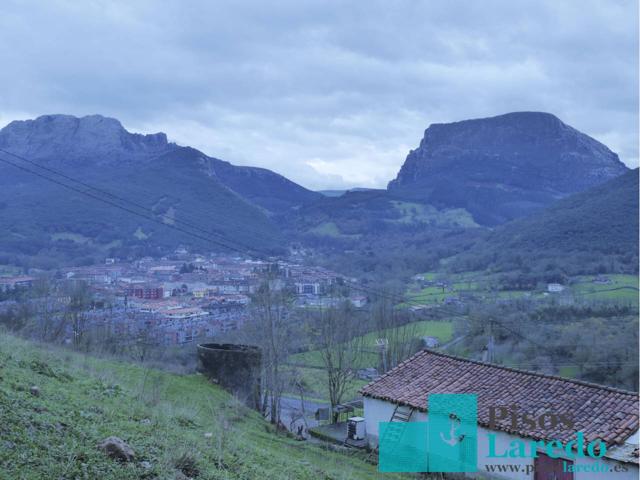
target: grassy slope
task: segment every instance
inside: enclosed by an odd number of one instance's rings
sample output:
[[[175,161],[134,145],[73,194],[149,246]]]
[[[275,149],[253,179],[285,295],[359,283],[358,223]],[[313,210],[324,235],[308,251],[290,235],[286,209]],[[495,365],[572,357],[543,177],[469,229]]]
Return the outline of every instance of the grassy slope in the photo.
[[[439,210],[430,205],[400,200],[383,190],[369,190],[365,191],[350,191],[341,196],[326,197],[306,205],[294,212],[289,212],[285,223],[299,233],[320,236],[343,237],[390,232],[398,235],[398,227],[421,226],[422,228],[433,227],[442,228],[477,227],[470,214],[465,209],[449,209]]]
[[[496,282],[495,276],[482,272],[471,271],[452,274],[443,274],[436,272],[428,272],[422,275],[426,281],[441,278],[446,281],[448,288],[443,289],[437,286],[428,286],[423,288],[413,287],[408,290],[407,297],[411,303],[406,304],[440,305],[449,297],[456,298],[462,295],[472,295],[480,299],[491,301],[502,299],[511,299],[534,295],[540,298],[544,297],[542,292],[518,290],[502,290],[496,291],[494,287]]]
[[[327,451],[318,446],[274,434],[269,426],[255,413],[236,404],[230,396],[198,375],[181,376],[120,362],[102,360],[65,351],[41,347],[4,335],[0,339],[0,438],[3,443],[0,453],[0,479],[83,478],[94,479],[175,478],[175,460],[185,453],[193,458],[200,472],[197,478],[244,479],[262,478],[303,479],[356,479],[379,478],[376,468],[356,457]],[[125,464],[111,460],[95,447],[98,442],[110,435],[119,436],[131,445],[137,456],[136,462]],[[30,385],[36,385],[42,390],[39,398],[29,394]],[[151,469],[144,469],[140,461],[150,461]],[[213,434],[211,438],[205,438],[206,431]]]
[[[439,210],[432,206],[418,203],[393,200],[391,202],[401,215],[397,222],[404,223],[423,223],[445,227],[455,227],[457,226],[470,228],[478,226],[469,212],[464,209],[458,208],[445,209]]]
[[[324,222],[308,230],[308,234],[309,233],[321,236],[326,236],[338,238],[344,237],[345,238],[358,238],[360,235],[346,235],[342,234],[340,230],[336,224],[332,222]]]
[[[638,276],[617,274],[618,275],[606,275],[611,283],[603,284],[598,284],[593,282],[595,277],[591,276],[586,276],[576,277],[575,284],[571,285],[571,288],[577,298],[586,301],[609,301],[636,306],[638,305],[639,280]]]

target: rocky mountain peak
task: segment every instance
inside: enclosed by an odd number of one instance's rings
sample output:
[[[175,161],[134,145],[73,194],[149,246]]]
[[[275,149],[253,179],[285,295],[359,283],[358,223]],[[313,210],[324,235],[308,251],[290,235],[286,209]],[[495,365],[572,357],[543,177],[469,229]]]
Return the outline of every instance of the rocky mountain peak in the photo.
[[[491,224],[498,223],[514,218],[564,196],[587,189],[622,174],[628,170],[615,153],[596,140],[567,125],[554,115],[542,112],[514,112],[495,117],[432,125],[427,128],[418,148],[410,152],[396,179],[389,183],[389,189],[398,194],[426,200],[440,205],[464,207],[477,212],[476,218]]]
[[[175,148],[174,144],[168,143],[166,135],[161,133],[147,135],[131,133],[126,130],[118,120],[98,115],[79,117],[68,115],[44,115],[33,120],[13,121],[0,131],[0,148],[34,159],[56,159],[104,162],[137,159],[160,155]]]

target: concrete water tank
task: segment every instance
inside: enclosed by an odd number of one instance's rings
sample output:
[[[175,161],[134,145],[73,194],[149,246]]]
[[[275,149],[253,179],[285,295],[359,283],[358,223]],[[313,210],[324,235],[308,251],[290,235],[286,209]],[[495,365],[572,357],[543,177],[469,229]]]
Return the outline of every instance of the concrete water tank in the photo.
[[[262,354],[260,348],[253,346],[237,344],[224,344],[206,343],[197,346],[200,371],[208,377],[236,396],[247,405],[253,408],[259,409],[261,395],[260,380],[262,361]]]

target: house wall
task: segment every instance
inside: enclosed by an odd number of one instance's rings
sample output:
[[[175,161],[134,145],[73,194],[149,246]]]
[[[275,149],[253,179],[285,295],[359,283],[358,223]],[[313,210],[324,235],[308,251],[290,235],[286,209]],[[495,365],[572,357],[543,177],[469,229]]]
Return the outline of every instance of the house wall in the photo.
[[[370,446],[377,446],[378,442],[379,430],[378,426],[379,422],[387,422],[391,419],[395,406],[394,404],[380,400],[368,397],[363,397],[365,423],[367,438]]]
[[[472,476],[519,480],[533,480],[533,470],[534,458],[488,458],[489,450],[488,433],[496,434],[495,453],[499,455],[509,450],[510,443],[515,440],[523,440],[523,438],[502,432],[489,430],[478,426],[478,468],[480,473]],[[388,402],[364,396],[364,413],[367,439],[371,447],[377,446],[379,438],[379,422],[389,422],[395,409],[395,404]],[[611,473],[593,472],[578,472],[574,474],[574,480],[592,480],[612,477],[618,480],[637,480],[639,474],[638,465],[626,464],[628,471]],[[495,473],[487,474],[487,465],[503,465],[501,464],[520,465],[520,473],[512,472],[500,474]],[[596,460],[591,458],[582,458],[574,460],[576,465],[590,466],[596,463],[605,463],[612,469],[621,463],[607,459]],[[428,415],[424,412],[414,412],[411,418],[411,422],[428,422]],[[526,466],[529,466],[529,473],[526,473]],[[636,440],[639,434],[635,433]],[[633,437],[627,441],[632,441]]]

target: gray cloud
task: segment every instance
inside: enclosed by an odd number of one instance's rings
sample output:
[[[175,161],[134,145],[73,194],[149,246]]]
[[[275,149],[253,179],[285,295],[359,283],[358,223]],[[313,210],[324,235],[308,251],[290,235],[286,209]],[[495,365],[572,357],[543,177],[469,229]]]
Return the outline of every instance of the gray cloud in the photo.
[[[311,188],[355,186],[384,186],[396,173],[409,149],[415,148],[428,124],[494,115],[517,110],[540,110],[555,113],[564,121],[606,143],[630,166],[638,165],[638,52],[637,1],[524,0],[520,1],[431,1],[395,0],[359,2],[333,1],[233,1],[223,2],[23,2],[4,2],[0,7],[0,60],[5,68],[0,69],[0,123],[46,113],[103,114],[119,118],[129,130],[148,132],[162,130],[178,143],[191,145],[230,162],[269,167]]]

